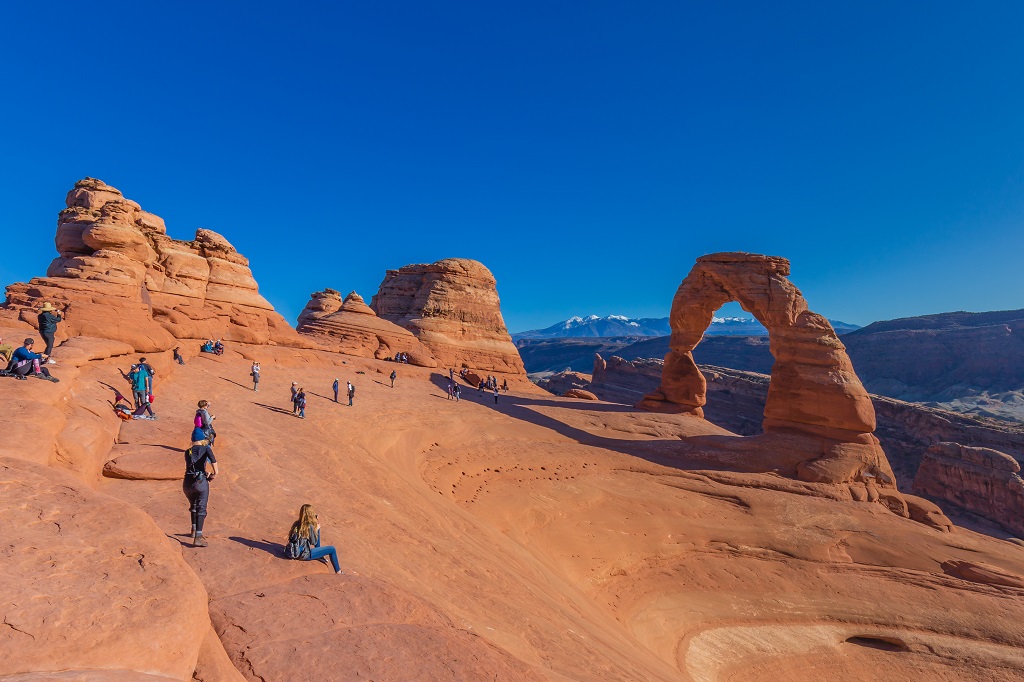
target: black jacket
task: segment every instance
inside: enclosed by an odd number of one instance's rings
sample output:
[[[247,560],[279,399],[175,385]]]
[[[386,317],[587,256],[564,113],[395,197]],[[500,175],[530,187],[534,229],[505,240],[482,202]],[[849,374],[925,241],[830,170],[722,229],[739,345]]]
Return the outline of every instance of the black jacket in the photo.
[[[62,317],[58,314],[51,312],[43,312],[38,315],[38,324],[40,334],[52,334],[56,332],[57,324],[62,321]]]

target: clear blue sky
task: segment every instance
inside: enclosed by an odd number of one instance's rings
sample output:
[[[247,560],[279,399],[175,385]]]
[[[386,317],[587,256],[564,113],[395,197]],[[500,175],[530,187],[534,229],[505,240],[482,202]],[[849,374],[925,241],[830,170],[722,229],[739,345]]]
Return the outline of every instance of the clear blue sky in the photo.
[[[55,217],[72,182],[86,175],[102,178],[165,219],[172,236],[188,239],[199,226],[221,231],[250,259],[262,292],[292,322],[312,291],[328,286],[373,295],[387,268],[453,256],[481,259],[496,275],[507,323],[513,331],[544,326],[574,314],[666,315],[672,295],[698,255],[741,249],[784,256],[814,310],[853,323],[943,311],[1021,308],[1024,240],[1024,2],[703,3],[590,1],[571,3],[257,3],[6,3],[0,27],[2,252],[0,284],[40,275],[53,255]]]

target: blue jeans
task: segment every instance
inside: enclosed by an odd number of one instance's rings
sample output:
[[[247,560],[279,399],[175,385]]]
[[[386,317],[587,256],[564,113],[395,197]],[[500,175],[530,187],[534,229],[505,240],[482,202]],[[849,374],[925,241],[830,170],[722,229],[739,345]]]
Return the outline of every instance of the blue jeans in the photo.
[[[316,560],[324,557],[329,556],[334,568],[335,572],[340,571],[340,567],[335,546],[322,546],[318,545],[314,548],[311,548],[309,560]]]

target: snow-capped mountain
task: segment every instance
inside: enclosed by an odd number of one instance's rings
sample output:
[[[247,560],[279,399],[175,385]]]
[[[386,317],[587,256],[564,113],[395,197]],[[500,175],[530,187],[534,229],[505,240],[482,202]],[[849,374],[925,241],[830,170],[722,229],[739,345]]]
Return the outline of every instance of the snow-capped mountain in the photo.
[[[669,318],[630,318],[619,315],[611,315],[604,317],[590,315],[585,317],[575,316],[546,328],[521,332],[513,335],[513,340],[536,338],[622,337],[647,337],[664,336],[671,333]],[[716,317],[705,334],[710,335],[747,336],[761,336],[767,334],[767,330],[755,319],[744,317]],[[859,327],[838,321],[830,320],[837,333],[843,333]]]
[[[619,315],[611,315],[604,317],[590,315],[585,317],[575,316],[544,329],[526,331],[513,335],[513,339],[528,338],[598,337],[627,336],[645,337],[666,335],[670,333],[668,318],[643,318],[633,319]]]

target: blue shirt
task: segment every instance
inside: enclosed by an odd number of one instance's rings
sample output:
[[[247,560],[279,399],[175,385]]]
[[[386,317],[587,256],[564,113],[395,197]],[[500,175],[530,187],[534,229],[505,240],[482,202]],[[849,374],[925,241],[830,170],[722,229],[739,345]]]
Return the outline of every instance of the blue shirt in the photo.
[[[28,350],[26,347],[22,346],[14,350],[12,358],[15,361],[34,360],[38,360],[42,359],[42,355]]]

